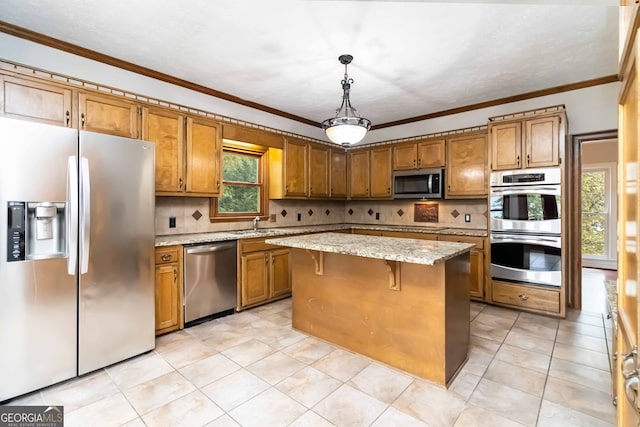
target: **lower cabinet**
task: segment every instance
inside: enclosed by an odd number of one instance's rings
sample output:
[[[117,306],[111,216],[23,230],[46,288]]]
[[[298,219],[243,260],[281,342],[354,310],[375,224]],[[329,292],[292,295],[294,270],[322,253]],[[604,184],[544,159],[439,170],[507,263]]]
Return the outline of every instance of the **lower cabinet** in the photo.
[[[508,306],[529,311],[557,316],[561,314],[560,295],[560,289],[552,289],[535,286],[492,280],[491,285],[491,302],[496,304]]]
[[[438,235],[438,240],[444,241],[470,243],[476,245],[470,252],[470,298],[483,301],[485,300],[485,283],[487,283],[487,278],[488,266],[485,264],[488,258],[485,254],[485,242],[486,238],[482,237],[447,235]]]
[[[183,328],[182,301],[182,246],[169,246],[167,247],[158,247],[155,251],[155,323],[156,335],[162,334]]]
[[[291,292],[291,280],[290,253],[289,249],[264,243],[264,239],[247,239],[239,241],[240,264],[239,291],[239,310],[289,296]]]

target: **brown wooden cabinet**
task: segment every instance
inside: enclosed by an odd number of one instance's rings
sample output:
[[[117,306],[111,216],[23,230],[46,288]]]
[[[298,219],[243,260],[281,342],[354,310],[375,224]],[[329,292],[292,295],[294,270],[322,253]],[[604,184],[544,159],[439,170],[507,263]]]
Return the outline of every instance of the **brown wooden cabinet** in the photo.
[[[143,111],[143,140],[155,142],[155,187],[157,193],[168,192],[183,192],[184,178],[184,143],[185,133],[184,128],[185,116],[181,114],[168,110],[145,107]]]
[[[72,127],[72,90],[63,86],[10,76],[0,75],[0,115],[9,118],[33,121],[48,124],[67,127]]]
[[[393,170],[406,170],[428,168],[444,167],[445,163],[445,139],[428,139],[410,144],[401,144],[393,147]]]
[[[326,198],[330,196],[329,185],[330,151],[329,147],[316,144],[309,144],[309,197],[322,197]]]
[[[286,137],[284,147],[284,162],[283,166],[284,180],[284,197],[306,197],[309,195],[308,174],[309,169],[308,164],[308,155],[309,145],[307,142]]]
[[[559,165],[561,152],[560,141],[564,139],[564,130],[561,126],[564,119],[564,114],[556,114],[539,117],[534,116],[530,118],[517,121],[505,122],[490,122],[489,127],[491,159],[491,170],[509,170],[513,169],[546,167]]]
[[[201,118],[195,118],[164,109],[148,107],[143,110],[142,130],[143,139],[154,142],[156,146],[156,195],[213,197],[218,196],[221,190],[221,160],[222,152],[220,126],[217,122]]]
[[[347,156],[345,151],[341,149],[333,148],[330,151],[330,198],[347,198]]]
[[[487,239],[482,237],[467,236],[445,235],[438,235],[438,240],[444,241],[470,243],[476,245],[470,252],[470,297],[473,299],[484,301],[486,292],[485,291],[488,280],[488,273],[489,269],[488,258],[485,253],[485,244]]]
[[[155,251],[155,323],[156,335],[162,334],[183,328],[182,299],[182,246],[169,246],[167,247],[158,247]]]
[[[79,95],[79,129],[84,130],[131,138],[140,138],[139,125],[139,120],[141,113],[141,106],[122,97],[109,95],[97,94],[90,92],[81,92]]]
[[[471,133],[469,134],[448,138],[446,142],[446,156],[447,160],[446,164],[445,179],[447,183],[446,192],[446,198],[476,198],[486,196],[488,192],[487,159],[487,133]]]
[[[392,182],[392,146],[382,147],[362,150],[350,151],[349,154],[349,198],[392,198],[391,188]]]
[[[291,270],[289,258],[290,253],[289,249],[264,243],[264,239],[241,239],[239,243],[240,264],[239,275],[239,295],[238,310],[272,301],[291,295]]]
[[[549,289],[538,286],[530,286],[496,280],[492,280],[491,285],[491,302],[497,304],[534,312],[558,316],[561,314],[560,293],[560,289]]]

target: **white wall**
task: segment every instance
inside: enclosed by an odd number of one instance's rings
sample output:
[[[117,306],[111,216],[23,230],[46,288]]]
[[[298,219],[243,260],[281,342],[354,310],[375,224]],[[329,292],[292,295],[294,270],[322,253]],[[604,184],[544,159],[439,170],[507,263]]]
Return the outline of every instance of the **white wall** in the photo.
[[[5,34],[0,33],[0,59],[7,60],[136,93],[200,109],[246,121],[327,141],[321,129],[240,105],[110,66]],[[488,117],[559,104],[566,104],[570,134],[574,134],[613,129],[617,129],[617,99],[619,86],[617,82],[604,85],[481,109],[369,132],[363,143],[369,143],[487,124]]]

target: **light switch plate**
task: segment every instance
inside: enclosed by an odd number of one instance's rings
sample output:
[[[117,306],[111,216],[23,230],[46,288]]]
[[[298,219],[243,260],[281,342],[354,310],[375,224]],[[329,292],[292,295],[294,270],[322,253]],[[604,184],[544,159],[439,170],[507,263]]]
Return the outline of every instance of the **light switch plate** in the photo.
[[[465,214],[465,215],[464,219],[466,223],[471,222],[471,215],[469,214]]]

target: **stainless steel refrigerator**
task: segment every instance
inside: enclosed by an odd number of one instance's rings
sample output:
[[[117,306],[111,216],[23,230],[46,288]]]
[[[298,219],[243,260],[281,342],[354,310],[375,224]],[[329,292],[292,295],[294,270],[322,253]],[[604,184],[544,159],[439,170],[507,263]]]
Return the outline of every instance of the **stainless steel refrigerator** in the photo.
[[[152,349],[155,345],[154,330],[154,145],[147,142],[10,119],[0,119],[0,402],[8,399],[109,365]]]

